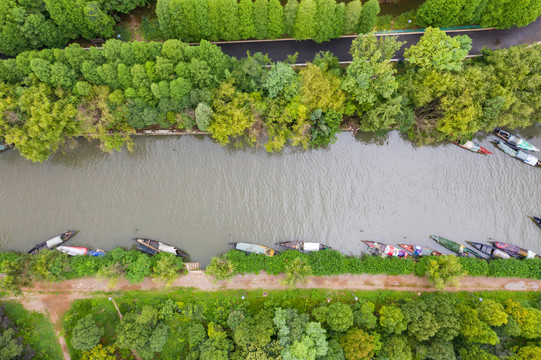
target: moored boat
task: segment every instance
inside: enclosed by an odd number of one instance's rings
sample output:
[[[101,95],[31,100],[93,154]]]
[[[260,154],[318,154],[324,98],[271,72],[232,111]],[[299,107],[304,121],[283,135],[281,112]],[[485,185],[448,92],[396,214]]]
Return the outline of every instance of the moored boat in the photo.
[[[259,254],[268,256],[272,257],[275,253],[275,250],[271,248],[264,246],[250,243],[238,242],[236,243],[229,243],[237,250],[242,251],[248,254],[249,253]]]
[[[440,252],[436,251],[429,248],[418,245],[404,244],[397,244],[401,247],[415,256],[439,256],[444,255]]]
[[[7,150],[13,147],[13,144],[7,144],[3,142],[0,139],[0,152],[6,151]]]
[[[474,142],[470,140],[468,140],[462,143],[457,141],[458,142],[452,142],[455,144],[460,147],[476,153],[485,154],[493,154],[485,148]]]
[[[540,227],[541,227],[541,218],[534,216],[533,217],[533,218],[536,224]]]
[[[187,253],[173,246],[154,240],[142,238],[133,238],[134,241],[137,242],[137,249],[151,255],[156,255],[157,253],[164,252],[170,253],[176,256],[185,257],[183,258],[189,257]]]
[[[404,258],[408,256],[408,253],[402,250],[391,245],[384,244],[372,241],[366,241],[362,240],[367,246],[375,251],[377,255],[380,255],[384,257],[388,256],[393,257]]]
[[[541,256],[530,250],[525,249],[518,247],[518,246],[502,242],[494,241],[490,243],[495,247],[508,253],[509,255],[524,258],[530,259],[535,258],[541,258]]]
[[[506,144],[505,142],[499,140],[495,140],[494,142],[498,148],[508,155],[521,161],[531,166],[537,167],[541,167],[541,162],[538,158],[525,152],[519,148],[515,146],[510,144]]]
[[[496,247],[488,245],[482,243],[474,242],[467,241],[468,244],[474,248],[487,255],[493,258],[508,259],[511,257],[509,254],[501,250]]]
[[[289,249],[308,252],[319,251],[323,250],[330,249],[330,246],[324,244],[312,242],[294,241],[290,241],[286,242],[277,242],[276,245],[278,245],[284,248]]]
[[[32,248],[28,253],[34,255],[46,249],[53,249],[63,243],[67,241],[77,234],[79,231],[67,231],[55,237],[41,243]]]
[[[512,145],[516,146],[525,150],[534,151],[539,151],[539,149],[534,146],[526,141],[526,140],[499,128],[494,129],[494,134],[508,143]]]
[[[67,254],[71,256],[81,256],[85,255],[92,256],[101,256],[105,255],[106,252],[104,250],[98,249],[94,251],[87,249],[89,248],[83,247],[63,246],[59,246],[55,249]]]
[[[482,259],[484,259],[484,257],[478,253],[457,242],[438,236],[433,236],[432,234],[431,238],[438,243],[449,250],[458,254],[462,256],[470,256],[472,255]]]

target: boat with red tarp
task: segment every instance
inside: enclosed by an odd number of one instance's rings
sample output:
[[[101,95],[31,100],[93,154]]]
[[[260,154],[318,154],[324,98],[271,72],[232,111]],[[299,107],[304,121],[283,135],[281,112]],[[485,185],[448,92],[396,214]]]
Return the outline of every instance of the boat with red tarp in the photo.
[[[378,255],[385,257],[389,256],[390,257],[404,258],[408,257],[408,253],[400,249],[393,246],[377,242],[371,241],[365,241],[361,241],[366,244],[371,250],[371,252],[375,252]]]

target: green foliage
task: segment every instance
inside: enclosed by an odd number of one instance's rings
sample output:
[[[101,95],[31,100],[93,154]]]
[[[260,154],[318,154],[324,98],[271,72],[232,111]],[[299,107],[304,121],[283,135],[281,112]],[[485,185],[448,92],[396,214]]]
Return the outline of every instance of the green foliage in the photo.
[[[334,37],[335,31],[334,27],[335,17],[335,12],[336,4],[334,0],[316,0],[317,8],[315,30],[313,37],[312,37],[314,41],[319,43],[321,42],[328,41]]]
[[[285,32],[290,35],[292,35],[294,31],[296,15],[297,15],[298,7],[299,5],[298,0],[288,0],[284,8],[284,20]]]
[[[355,0],[347,3],[345,10],[344,30],[344,34],[352,34],[357,32],[359,21],[362,11],[362,5],[360,0]]]
[[[459,279],[464,273],[461,265],[456,256],[452,255],[447,255],[438,257],[430,261],[428,264],[426,275],[436,288],[441,290],[450,285],[457,287],[459,286]]]
[[[255,39],[266,39],[269,35],[269,23],[268,25],[269,17],[269,4],[268,0],[255,0],[253,7],[253,18],[255,29]]]
[[[344,351],[346,359],[351,360],[366,360],[371,359],[375,352],[375,347],[374,342],[375,338],[361,329],[353,328],[349,330],[344,336],[340,338],[340,344]]]
[[[344,332],[352,327],[354,318],[352,310],[350,306],[345,304],[339,303],[332,303],[328,308],[328,313],[326,318],[326,322],[332,331],[340,332]]]
[[[130,283],[137,283],[143,281],[146,276],[150,274],[151,264],[151,260],[149,256],[143,253],[129,253],[128,256],[123,259],[125,265],[125,269],[126,277]]]
[[[388,333],[393,334],[399,334],[403,332],[407,329],[407,324],[404,318],[404,315],[399,307],[390,305],[391,306],[384,306],[379,309],[379,322],[383,330]]]
[[[316,32],[317,3],[313,0],[301,0],[298,8],[293,33],[294,38],[299,40],[312,38],[315,36]]]
[[[183,263],[182,258],[174,255],[170,253],[162,252],[153,257],[153,263],[152,269],[151,276],[157,280],[164,282],[167,286],[171,284],[178,276],[179,272],[183,270]]]
[[[85,351],[89,351],[97,345],[100,339],[104,332],[102,328],[97,327],[95,321],[93,320],[92,315],[87,315],[87,316],[79,320],[76,324],[72,331],[73,331],[71,341],[72,346],[76,349]]]
[[[224,257],[213,257],[209,265],[206,269],[206,273],[214,277],[216,281],[223,280],[230,278],[234,273],[234,265],[232,261]]]
[[[64,278],[64,274],[68,268],[68,258],[67,254],[58,251],[50,250],[44,250],[32,257],[31,267],[31,271],[34,277],[39,280],[56,281],[60,280]]]
[[[507,313],[505,313],[504,308],[501,304],[493,300],[488,299],[483,301],[478,309],[479,318],[486,323],[491,326],[496,326],[498,327],[508,323],[508,318]]]
[[[268,4],[268,37],[272,39],[281,38],[285,31],[284,16],[284,10],[279,0],[270,0]]]
[[[241,39],[249,39],[255,37],[256,33],[253,15],[253,4],[252,0],[241,0],[238,5],[239,25],[239,35]]]
[[[373,29],[376,24],[378,15],[380,11],[380,8],[378,0],[370,0],[363,5],[361,14],[358,22],[357,29],[357,33],[362,34],[368,33],[373,30]]]
[[[412,46],[405,51],[404,56],[408,59],[408,63],[415,67],[421,68],[441,70],[458,71],[462,68],[462,63],[468,54],[471,47],[471,39],[465,35],[457,36],[452,38],[442,31],[437,28],[428,27],[425,32],[417,44]]]
[[[212,110],[207,104],[203,103],[199,103],[195,111],[195,116],[197,127],[202,131],[206,131],[210,122],[212,118],[213,112]]]
[[[284,284],[289,286],[293,286],[299,283],[305,283],[308,276],[312,275],[312,270],[310,265],[300,258],[295,258],[290,263],[286,264],[285,273]]]

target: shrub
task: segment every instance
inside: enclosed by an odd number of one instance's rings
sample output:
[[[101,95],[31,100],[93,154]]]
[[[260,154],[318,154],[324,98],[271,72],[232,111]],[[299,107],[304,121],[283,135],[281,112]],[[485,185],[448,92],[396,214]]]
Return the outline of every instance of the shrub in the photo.
[[[290,262],[286,265],[285,274],[284,285],[294,286],[298,283],[305,283],[307,279],[306,278],[312,274],[312,270],[310,266],[305,259],[297,258]]]
[[[213,112],[211,108],[205,103],[199,103],[195,111],[195,118],[197,126],[201,131],[206,131],[207,128],[212,118]]]
[[[220,257],[216,257],[212,258],[210,264],[206,269],[206,274],[210,275],[214,277],[216,281],[223,280],[227,279],[233,276],[234,272],[234,266],[232,261],[223,256]]]

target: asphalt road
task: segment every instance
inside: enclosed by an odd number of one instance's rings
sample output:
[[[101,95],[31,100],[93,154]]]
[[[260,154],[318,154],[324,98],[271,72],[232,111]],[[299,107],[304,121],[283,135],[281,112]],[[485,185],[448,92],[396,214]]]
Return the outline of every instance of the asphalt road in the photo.
[[[328,42],[318,44],[310,40],[300,41],[291,40],[259,41],[241,42],[217,43],[226,54],[239,58],[245,57],[248,50],[252,54],[258,52],[267,53],[273,61],[286,61],[288,55],[298,52],[297,64],[311,61],[319,51],[330,51],[342,61],[352,61],[349,50],[354,37],[332,39]],[[529,44],[541,41],[541,16],[533,23],[523,28],[514,28],[506,30],[471,30],[451,31],[447,32],[450,36],[467,35],[472,39],[472,48],[469,55],[479,54],[484,45],[493,49],[506,48],[521,44]],[[395,54],[395,58],[403,58],[404,49],[418,42],[423,33],[413,34],[397,34],[397,40],[406,42],[399,51]]]

